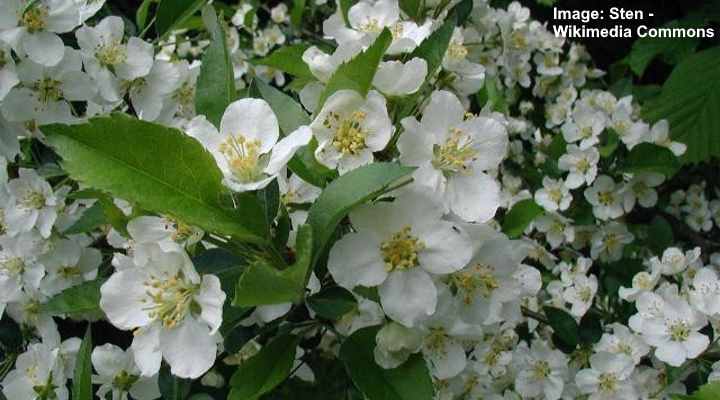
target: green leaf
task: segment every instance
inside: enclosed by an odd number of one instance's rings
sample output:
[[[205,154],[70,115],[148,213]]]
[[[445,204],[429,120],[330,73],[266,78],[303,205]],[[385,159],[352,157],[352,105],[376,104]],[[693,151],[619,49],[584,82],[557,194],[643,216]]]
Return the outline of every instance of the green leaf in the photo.
[[[455,28],[455,19],[448,17],[440,28],[436,30],[422,42],[411,54],[408,59],[419,57],[423,59],[427,62],[428,71],[426,81],[430,79],[434,73],[440,66],[444,57],[452,37],[453,32]]]
[[[516,238],[520,236],[526,228],[535,218],[543,213],[543,208],[538,205],[531,199],[526,199],[516,203],[508,213],[504,217],[501,230],[511,238]]]
[[[710,382],[702,386],[696,391],[690,395],[673,395],[672,398],[674,400],[716,400],[720,398],[720,382]]]
[[[310,119],[308,115],[300,105],[290,96],[259,79],[254,79],[250,88],[250,94],[255,97],[260,97],[267,101],[274,113],[276,114],[281,131],[286,135],[291,133],[301,126],[310,124]]]
[[[113,114],[112,116],[92,119],[88,123],[79,125],[49,125],[41,128],[50,143],[64,160],[63,166],[73,178],[90,186],[135,203],[148,211],[166,214],[214,233],[234,236],[235,239],[263,244],[266,229],[256,197],[249,195],[236,196],[238,209],[228,208],[221,200],[227,191],[221,184],[221,174],[213,159],[196,140],[175,129],[138,120],[124,114]]]
[[[102,313],[99,306],[100,296],[100,288],[105,280],[100,278],[95,280],[86,282],[76,286],[71,287],[52,297],[45,303],[40,306],[42,311],[52,315],[66,315],[89,314],[95,314]]]
[[[550,325],[555,333],[557,339],[559,339],[562,345],[564,350],[573,349],[580,343],[579,327],[574,318],[564,310],[555,307],[545,306],[543,309]]]
[[[413,355],[402,365],[393,369],[384,369],[377,365],[374,358],[375,337],[379,329],[378,327],[371,327],[358,330],[345,340],[340,349],[339,357],[345,363],[346,369],[356,387],[360,390],[368,400],[430,400],[434,398],[434,388],[426,364],[422,356],[418,354]]]
[[[293,6],[291,11],[290,20],[292,25],[296,28],[301,28],[304,10],[306,6],[306,0],[293,0]]]
[[[651,143],[641,143],[633,148],[629,153],[626,158],[622,168],[623,171],[634,173],[643,172],[653,172],[662,174],[669,178],[675,174],[680,167],[679,159],[668,149]]]
[[[337,320],[352,310],[357,306],[357,302],[352,294],[348,290],[335,286],[323,290],[318,293],[307,298],[306,302],[310,308],[314,311],[321,317],[332,320]]]
[[[603,141],[599,147],[599,152],[601,157],[606,158],[610,157],[614,152],[617,148],[619,144],[619,138],[617,134],[612,130],[606,130],[603,136]]]
[[[372,45],[364,51],[345,63],[341,64],[330,78],[318,102],[318,108],[319,110],[328,97],[337,91],[347,89],[357,91],[361,96],[366,96],[371,87],[377,68],[392,40],[392,35],[386,27]]]
[[[687,144],[687,150],[683,157],[683,161],[692,163],[705,161],[712,157],[720,157],[720,120],[720,50],[720,45],[694,54],[684,59],[673,71],[663,86],[661,95],[656,99],[647,103],[644,112],[644,118],[653,121],[664,119],[669,121],[671,139]]]
[[[456,15],[456,25],[459,26],[464,24],[469,17],[472,11],[473,7],[473,0],[462,0],[456,4],[450,12],[450,15]]]
[[[297,44],[293,45],[285,46],[279,48],[269,55],[251,62],[255,64],[268,66],[287,73],[294,76],[302,78],[315,79],[308,66],[302,59],[302,55],[309,46],[306,44]]]
[[[672,227],[668,221],[661,216],[657,215],[652,220],[648,227],[648,237],[647,244],[655,254],[661,254],[666,248],[671,247],[674,242],[674,237]]]
[[[584,315],[580,321],[579,328],[579,336],[580,342],[591,345],[599,341],[602,336],[603,332],[602,326],[601,322],[596,313],[589,312]]]
[[[656,57],[661,56],[670,63],[674,64],[678,62],[695,51],[700,41],[696,38],[658,38],[647,37],[640,38],[634,42],[631,51],[628,55],[627,62],[634,73],[639,76],[643,75],[647,67]],[[671,21],[664,26],[668,28],[689,28],[702,26],[702,22],[695,18],[678,21]]]
[[[399,0],[399,5],[401,10],[407,14],[411,19],[416,20],[421,16],[421,12],[422,0]]]
[[[222,22],[217,16],[212,6],[206,6],[202,12],[204,22],[211,35],[211,43],[205,51],[203,56],[197,83],[195,98],[195,103],[197,114],[206,116],[208,120],[218,127],[223,114],[228,105],[236,99],[236,92],[233,68],[226,42],[226,37]]]
[[[103,225],[107,222],[104,214],[103,206],[100,202],[96,202],[93,206],[85,210],[79,219],[72,225],[65,230],[63,234],[67,235],[91,232]]]
[[[74,192],[69,195],[73,198],[92,199],[96,199],[103,212],[105,222],[110,224],[114,229],[126,236],[128,235],[126,229],[128,218],[115,204],[111,196],[98,190],[87,189],[80,191]]]
[[[276,178],[271,183],[261,190],[257,190],[256,194],[264,211],[265,222],[268,227],[272,225],[279,210],[280,202],[279,186]]]
[[[74,374],[72,384],[72,400],[93,400],[92,373],[91,353],[93,348],[92,341],[91,327],[89,323],[86,332],[76,356]]]
[[[156,0],[143,0],[140,6],[137,10],[136,15],[136,22],[137,28],[140,32],[146,27],[150,5]]]
[[[356,206],[374,198],[386,192],[392,185],[413,172],[414,168],[405,167],[394,163],[378,162],[355,169],[340,177],[327,186],[309,210],[307,222],[312,226],[313,232],[314,247],[317,255],[326,246],[340,221]]]
[[[562,134],[555,134],[550,144],[547,149],[547,153],[552,159],[557,160],[565,153],[567,144]]]
[[[254,263],[247,267],[238,281],[233,302],[233,306],[249,307],[253,306],[277,304],[298,301],[303,295],[309,274],[312,258],[313,232],[309,225],[302,225],[299,230],[296,241],[296,262],[284,270],[280,270],[261,260]]]
[[[339,7],[344,20],[345,24],[349,26],[348,17],[348,13],[350,8],[358,2],[358,0],[338,0],[338,7]]]
[[[190,392],[191,386],[191,381],[189,380],[179,378],[171,374],[169,368],[162,368],[159,375],[158,384],[163,400],[182,400],[186,399]]]
[[[169,34],[172,30],[176,29],[197,12],[208,0],[161,0],[156,13],[156,27],[158,36],[163,37]]]
[[[482,107],[486,107],[491,110],[506,113],[508,112],[508,104],[503,92],[500,89],[502,86],[496,77],[487,77],[485,80],[485,84],[482,90],[478,92],[478,99]]]
[[[231,378],[230,383],[231,389],[227,400],[253,400],[270,391],[285,380],[290,374],[295,359],[296,349],[301,338],[291,335],[284,335],[275,338],[264,346],[257,354],[241,364]]]

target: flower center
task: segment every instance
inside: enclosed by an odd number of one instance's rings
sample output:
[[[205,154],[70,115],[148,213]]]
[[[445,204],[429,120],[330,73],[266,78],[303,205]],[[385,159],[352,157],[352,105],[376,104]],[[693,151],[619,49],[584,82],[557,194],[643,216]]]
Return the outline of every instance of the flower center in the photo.
[[[355,111],[347,118],[341,119],[340,115],[334,112],[330,112],[323,123],[326,128],[331,129],[335,128],[335,132],[332,143],[336,150],[344,154],[348,154],[355,155],[359,153],[368,146],[366,144],[367,132],[363,129],[362,124],[367,116],[365,112],[359,111]]]
[[[382,28],[380,25],[378,20],[374,18],[370,18],[372,19],[369,19],[364,23],[360,26],[359,30],[366,33],[377,33],[381,32]]]
[[[616,375],[612,373],[603,373],[599,375],[598,383],[598,387],[601,392],[612,393],[616,391],[618,382]]]
[[[21,206],[26,209],[41,209],[45,205],[46,201],[45,197],[42,193],[34,191],[29,191],[20,201]]]
[[[604,192],[600,191],[602,192],[598,192],[598,200],[600,204],[606,206],[610,206],[614,201],[614,196],[612,192]]]
[[[124,62],[127,58],[127,50],[125,46],[119,41],[112,41],[111,43],[107,43],[100,47],[96,53],[96,57],[101,64],[106,67],[110,67],[115,66]]]
[[[468,52],[467,48],[459,41],[452,41],[448,47],[447,53],[450,58],[457,61],[463,60],[467,56]]]
[[[431,164],[437,169],[441,170],[446,175],[468,172],[470,169],[470,163],[476,159],[477,151],[472,146],[473,142],[463,131],[457,128],[450,129],[450,136],[443,145],[434,147],[434,157]]]
[[[643,271],[644,272],[640,272],[634,276],[632,281],[633,287],[646,290],[651,290],[653,287],[651,276],[648,273]]]
[[[51,78],[44,78],[36,83],[36,88],[37,92],[41,101],[46,104],[53,101],[56,101],[62,98],[63,94],[62,89],[62,83],[58,81]]]
[[[410,226],[406,226],[396,233],[388,240],[381,243],[380,248],[386,268],[388,272],[395,270],[405,270],[410,269],[419,265],[418,253],[425,248],[424,243],[412,234]]]
[[[467,305],[473,302],[475,294],[478,292],[485,298],[490,297],[495,290],[500,287],[500,283],[494,275],[494,267],[477,264],[465,271],[458,272],[452,275],[452,280],[456,286],[464,292],[463,300]]]
[[[609,250],[618,246],[619,244],[619,240],[617,236],[613,233],[609,233],[604,239],[604,243],[605,247]]]
[[[166,280],[161,280],[156,278],[152,278],[145,282],[147,293],[152,303],[147,309],[150,317],[161,322],[165,328],[172,328],[182,321],[189,312],[199,312],[199,305],[193,301],[194,294],[199,290],[199,286],[186,281],[182,276],[177,275]]]
[[[562,200],[562,191],[558,188],[555,188],[548,190],[548,193],[553,202],[558,203]]]
[[[527,37],[524,32],[520,31],[516,31],[511,34],[511,38],[510,41],[513,48],[518,49],[524,49],[528,47],[528,42]]]
[[[22,258],[18,257],[14,257],[4,260],[0,260],[0,265],[1,269],[11,276],[18,276],[24,272],[25,268],[25,264]]]
[[[544,360],[540,360],[535,362],[532,368],[532,372],[534,380],[542,380],[546,378],[550,375],[551,371],[550,367],[548,362]]]
[[[26,27],[29,32],[33,33],[42,30],[46,27],[47,23],[46,19],[49,14],[47,7],[39,5],[40,6],[35,6],[28,10],[24,12],[21,18],[21,22],[22,26]]]
[[[245,183],[257,181],[263,177],[263,159],[260,149],[261,144],[259,140],[247,140],[243,135],[233,136],[231,135],[224,143],[220,145],[220,151],[227,159],[233,174],[239,181]]]
[[[0,235],[4,235],[7,231],[7,226],[5,222],[5,214],[3,209],[1,207],[0,210]]]
[[[187,107],[194,102],[195,94],[195,87],[189,82],[185,82],[176,92],[174,97],[183,107]]]
[[[404,28],[403,24],[398,22],[398,23],[394,24],[390,29],[393,39],[398,39],[402,37],[404,32]]]
[[[576,164],[576,166],[577,170],[584,174],[585,173],[590,169],[590,165],[589,161],[585,158],[581,158],[583,159],[578,160]]]
[[[58,274],[64,278],[67,279],[80,276],[81,275],[81,271],[79,267],[77,266],[67,265],[69,266],[61,266],[58,270]]]
[[[685,321],[676,321],[670,324],[669,331],[671,340],[678,342],[683,342],[687,340],[690,334],[690,328]]]
[[[123,392],[129,392],[132,386],[139,380],[138,376],[130,374],[127,371],[123,370],[114,376],[112,384],[116,388],[117,388]]]
[[[431,328],[429,334],[425,340],[425,345],[427,349],[435,353],[446,354],[445,347],[447,339],[447,334],[443,328]]]
[[[583,286],[578,292],[578,296],[581,301],[585,303],[587,303],[591,301],[593,296],[591,289],[587,286]]]

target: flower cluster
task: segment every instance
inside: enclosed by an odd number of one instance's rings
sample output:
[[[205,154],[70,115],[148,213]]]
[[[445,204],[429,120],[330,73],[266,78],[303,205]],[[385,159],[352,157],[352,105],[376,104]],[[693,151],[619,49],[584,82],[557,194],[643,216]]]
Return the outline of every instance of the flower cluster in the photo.
[[[359,370],[372,369],[404,397],[428,400],[533,399],[668,399],[720,378],[716,339],[720,325],[720,190],[714,176],[696,177],[678,163],[688,145],[672,139],[668,120],[647,121],[640,116],[641,102],[630,93],[607,89],[584,46],[557,37],[517,1],[499,9],[484,0],[405,2],[396,0],[308,1],[308,11],[280,2],[240,1],[239,5],[205,4],[199,17],[188,9],[168,29],[166,2],[147,1],[136,22],[112,13],[107,0],[6,0],[0,12],[0,318],[0,385],[7,400],[66,399],[85,373],[97,398],[151,400],[166,396],[163,379],[209,398],[254,398],[315,388],[331,398],[378,398]],[[99,341],[79,334],[77,321],[86,321]],[[655,165],[642,159],[659,154],[673,165]]]

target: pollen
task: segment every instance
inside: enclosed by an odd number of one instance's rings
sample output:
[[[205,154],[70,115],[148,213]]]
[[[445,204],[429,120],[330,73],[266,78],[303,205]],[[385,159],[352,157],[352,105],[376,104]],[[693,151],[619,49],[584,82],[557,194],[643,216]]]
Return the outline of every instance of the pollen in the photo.
[[[58,270],[58,275],[62,276],[63,278],[68,279],[75,277],[77,277],[81,275],[81,271],[79,267],[75,265],[67,265],[65,266],[61,266]]]
[[[242,134],[235,136],[231,135],[220,147],[220,151],[227,159],[233,174],[239,181],[245,183],[257,181],[263,176],[262,157],[260,150],[261,143],[258,139],[250,140],[246,139]]]
[[[687,323],[688,322],[682,321],[677,321],[670,324],[669,328],[669,332],[671,340],[677,342],[684,342],[689,338],[690,334],[690,328]]]
[[[0,270],[4,271],[11,276],[18,276],[24,272],[25,268],[25,264],[22,258],[18,257],[14,257],[12,258],[8,258],[0,261]]]
[[[122,63],[126,61],[127,57],[127,51],[125,46],[119,41],[114,41],[104,45],[100,47],[96,53],[96,57],[100,63],[104,66],[109,67],[115,66]]]
[[[605,206],[607,206],[611,205],[614,201],[615,200],[614,196],[612,192],[598,192],[598,199],[599,203]]]
[[[532,369],[532,375],[535,380],[542,380],[546,378],[550,375],[551,371],[550,367],[548,362],[544,360],[538,360],[533,364]]]
[[[368,115],[362,111],[355,111],[346,118],[342,118],[338,113],[330,112],[322,124],[327,128],[336,130],[331,144],[341,153],[347,155],[357,155],[367,147],[366,140],[368,133],[363,129],[362,124]]]
[[[467,173],[470,169],[470,163],[477,159],[477,150],[474,149],[472,140],[461,130],[457,128],[451,128],[449,137],[444,144],[435,146],[432,164],[435,168],[443,171],[446,175],[450,175],[458,173]]]
[[[457,288],[462,290],[463,294],[463,300],[465,304],[471,304],[474,300],[475,295],[478,294],[486,298],[490,297],[493,292],[500,287],[500,283],[494,275],[494,268],[486,265],[477,264],[466,270],[453,274],[451,279]]]
[[[44,206],[46,202],[46,198],[42,193],[34,191],[30,191],[20,200],[20,204],[23,208],[28,209],[33,209],[35,210],[40,209]]]
[[[425,248],[425,244],[415,236],[413,235],[409,226],[406,226],[396,233],[388,240],[381,243],[380,248],[386,268],[388,272],[395,270],[407,270],[419,265],[418,253]]]
[[[617,390],[618,380],[615,374],[611,373],[602,373],[599,377],[598,387],[601,392],[609,393],[613,393]]]
[[[448,47],[447,53],[450,58],[454,60],[463,60],[467,56],[468,52],[467,48],[459,41],[452,41]]]
[[[42,102],[46,104],[50,102],[58,101],[63,97],[62,86],[61,82],[48,77],[47,77],[37,82],[36,87],[39,97]]]
[[[152,278],[145,282],[146,292],[152,303],[147,309],[150,317],[161,322],[165,328],[173,328],[179,323],[198,306],[193,299],[194,296],[199,289],[199,286],[186,281],[182,276],[177,275],[165,280],[161,280],[156,278]]]
[[[47,22],[47,18],[49,14],[47,7],[43,6],[35,6],[24,12],[22,16],[21,21],[22,26],[26,27],[29,32],[33,33],[45,29]]]

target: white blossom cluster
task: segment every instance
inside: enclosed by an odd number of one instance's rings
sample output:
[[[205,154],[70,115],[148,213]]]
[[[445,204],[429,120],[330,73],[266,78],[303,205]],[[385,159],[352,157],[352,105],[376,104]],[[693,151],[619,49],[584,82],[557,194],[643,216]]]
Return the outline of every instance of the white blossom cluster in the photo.
[[[164,363],[175,377],[200,380],[205,387],[224,388],[227,379],[216,366],[240,366],[261,349],[268,327],[284,326],[305,338],[320,336],[318,348],[297,347],[291,375],[308,383],[317,380],[306,355],[316,351],[337,359],[340,342],[363,328],[377,326],[373,361],[384,370],[399,367],[417,353],[425,360],[438,399],[663,399],[687,392],[683,379],[707,362],[720,326],[720,254],[679,239],[659,251],[647,245],[647,235],[630,216],[658,208],[701,235],[720,227],[720,194],[697,182],[672,193],[663,193],[664,173],[623,169],[617,157],[645,144],[668,149],[673,156],[682,156],[686,145],[670,140],[668,121],[648,122],[639,117],[639,104],[631,95],[617,96],[595,84],[602,75],[583,46],[556,37],[516,1],[501,9],[477,0],[463,25],[455,27],[437,72],[414,52],[453,15],[449,11],[458,1],[424,0],[431,12],[422,20],[411,19],[395,0],[358,0],[344,13],[333,2],[315,1],[312,8],[323,15],[321,30],[306,40],[291,24],[288,5],[267,6],[241,1],[227,17],[226,38],[237,89],[245,89],[257,78],[298,97],[311,121],[289,132],[282,132],[278,112],[267,100],[245,96],[229,104],[217,126],[194,109],[202,57],[211,41],[194,29],[180,29],[157,41],[130,34],[125,19],[102,12],[105,0],[4,0],[0,13],[0,314],[21,327],[25,346],[0,378],[1,391],[8,400],[67,399],[81,338],[63,338],[64,317],[47,309],[56,295],[87,282],[100,282],[99,315],[86,315],[86,321],[105,320],[130,337],[129,347],[107,342],[92,349],[93,382],[98,399],[160,399],[159,377]],[[314,161],[339,177],[380,160],[413,167],[412,182],[352,209],[327,254],[326,269],[314,269],[307,284],[306,297],[336,285],[350,292],[357,305],[335,321],[320,321],[310,304],[289,302],[255,307],[236,324],[255,333],[240,350],[230,350],[220,330],[230,301],[218,276],[198,271],[192,257],[230,241],[168,215],[153,215],[122,199],[87,196],[93,189],[72,181],[57,165],[35,153],[49,149],[40,127],[50,123],[75,124],[117,112],[180,129],[212,156],[227,191],[236,194],[261,190],[276,181],[292,230],[283,246],[294,252],[298,227],[306,222],[309,208],[324,191],[289,171],[288,163],[302,149],[311,148]],[[344,88],[322,98],[336,70],[372,46],[386,28],[393,35],[367,94]],[[299,61],[313,76],[300,79],[255,61],[290,43],[307,45]],[[548,310],[560,312],[583,329],[588,320],[597,321],[596,339],[567,344]],[[121,227],[104,223],[85,232],[74,232],[80,218],[106,201],[128,222]],[[515,235],[504,231],[501,221],[528,200],[537,204],[538,215]],[[299,311],[318,324],[297,328],[286,319]],[[480,91],[495,94],[507,107],[476,103]],[[608,270],[625,268],[626,282],[618,282]],[[720,360],[710,368],[709,380],[720,380]],[[409,99],[412,112],[399,115],[400,103]],[[670,378],[671,371],[684,365],[683,376]]]

